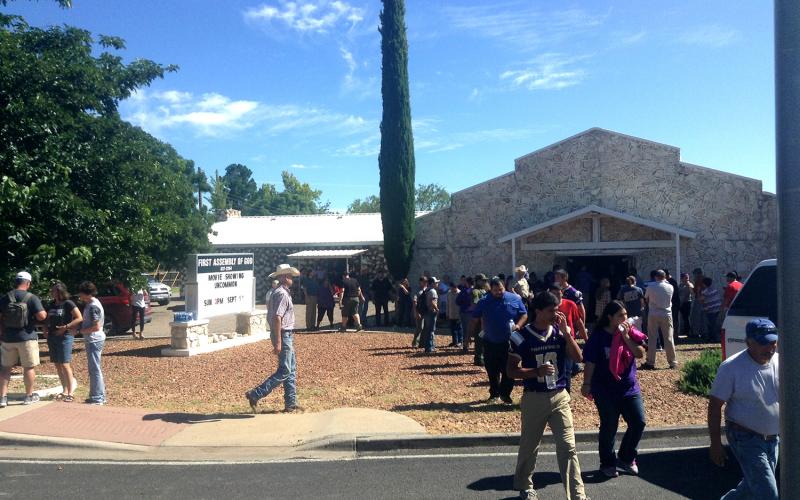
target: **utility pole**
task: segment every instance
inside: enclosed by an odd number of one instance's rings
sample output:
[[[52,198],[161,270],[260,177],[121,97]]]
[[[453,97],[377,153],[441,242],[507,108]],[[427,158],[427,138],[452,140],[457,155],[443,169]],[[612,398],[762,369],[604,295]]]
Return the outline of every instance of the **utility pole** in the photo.
[[[800,247],[800,4],[795,0],[775,0],[774,18],[775,28],[776,153],[776,170],[778,213],[778,302],[780,338],[780,398],[780,497],[784,499],[800,499],[800,410],[800,371],[793,367],[793,361],[800,359],[800,337],[794,333],[800,323],[800,262],[796,255]]]

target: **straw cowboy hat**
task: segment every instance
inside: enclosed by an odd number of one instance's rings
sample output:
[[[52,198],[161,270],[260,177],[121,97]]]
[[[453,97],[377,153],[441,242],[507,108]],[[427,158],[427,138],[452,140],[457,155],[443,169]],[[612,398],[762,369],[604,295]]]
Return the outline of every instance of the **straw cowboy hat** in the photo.
[[[292,266],[288,264],[281,264],[277,266],[277,267],[275,272],[272,273],[267,277],[272,278],[276,278],[285,275],[289,275],[295,277],[299,276],[301,274],[299,270]]]
[[[514,269],[515,272],[522,272],[524,273],[529,271],[525,265],[521,265],[515,268]]]

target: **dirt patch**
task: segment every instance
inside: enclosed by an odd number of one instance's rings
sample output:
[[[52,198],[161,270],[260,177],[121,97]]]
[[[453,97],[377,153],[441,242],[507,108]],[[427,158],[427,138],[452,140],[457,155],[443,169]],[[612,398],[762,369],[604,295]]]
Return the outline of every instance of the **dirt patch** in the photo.
[[[484,370],[472,365],[472,357],[454,349],[442,348],[431,356],[410,348],[411,335],[406,333],[300,333],[295,336],[298,370],[298,396],[300,404],[312,411],[346,407],[363,407],[395,411],[417,420],[433,434],[519,431],[519,410],[517,406],[487,405],[482,402],[488,397],[488,385]],[[164,339],[138,341],[122,339],[108,341],[102,358],[110,405],[202,413],[249,411],[243,393],[258,384],[274,370],[277,361],[267,341],[188,358],[164,358],[159,351],[167,345]],[[663,354],[659,354],[657,371],[639,371],[648,423],[651,427],[701,424],[705,422],[706,398],[681,394],[675,386],[681,372],[667,369]],[[572,404],[577,429],[594,429],[600,423],[593,403],[575,394]],[[77,341],[73,359],[74,375],[85,389],[87,381],[86,357],[81,343]],[[708,345],[695,344],[678,346],[680,362],[697,357]],[[280,389],[261,402],[264,411],[283,408]],[[39,369],[39,373],[55,373],[53,365],[46,361]],[[582,374],[572,380],[576,388],[582,383]],[[46,358],[47,344],[41,344],[43,362]],[[438,336],[439,344],[450,342],[447,336]],[[518,386],[513,395],[516,402],[522,394]]]

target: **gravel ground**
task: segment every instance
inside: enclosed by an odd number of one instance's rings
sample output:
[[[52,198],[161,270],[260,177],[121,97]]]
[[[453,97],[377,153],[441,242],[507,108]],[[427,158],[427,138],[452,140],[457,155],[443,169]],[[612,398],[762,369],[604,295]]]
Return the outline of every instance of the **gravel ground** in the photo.
[[[472,365],[472,357],[455,349],[441,348],[431,356],[409,347],[412,334],[392,332],[346,333],[321,332],[296,335],[299,403],[308,410],[317,411],[342,407],[365,407],[399,412],[420,422],[429,432],[438,434],[519,431],[518,406],[489,405],[482,403],[489,395],[484,370]],[[116,406],[141,407],[166,411],[239,413],[249,411],[243,393],[258,384],[275,369],[276,360],[267,341],[188,358],[164,358],[159,351],[168,344],[165,339],[147,339],[140,341],[119,338],[108,340],[104,351],[103,364],[109,402]],[[656,427],[705,423],[706,398],[681,394],[675,386],[681,372],[667,369],[663,353],[659,355],[656,371],[639,372],[649,426]],[[577,394],[572,403],[576,427],[580,429],[595,429],[599,422],[594,404]],[[77,395],[83,397],[87,380],[86,359],[82,343],[77,341],[73,358],[75,377],[83,384]],[[263,412],[282,410],[282,389],[262,400]],[[695,358],[707,345],[679,345],[679,361]],[[41,344],[43,365],[37,370],[41,373],[56,373],[46,354],[47,344]],[[449,335],[438,335],[438,345],[449,344]],[[572,380],[576,387],[582,383],[582,374]],[[513,395],[516,402],[522,394],[518,386]]]

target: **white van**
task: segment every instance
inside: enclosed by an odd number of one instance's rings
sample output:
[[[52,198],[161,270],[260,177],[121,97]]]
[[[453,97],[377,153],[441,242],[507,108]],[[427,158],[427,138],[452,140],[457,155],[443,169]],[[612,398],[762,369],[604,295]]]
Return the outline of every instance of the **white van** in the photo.
[[[769,259],[759,263],[744,283],[744,285],[733,301],[722,324],[721,340],[722,346],[722,355],[724,359],[746,349],[745,334],[745,326],[751,319],[760,318],[768,318],[777,324],[777,259]]]

